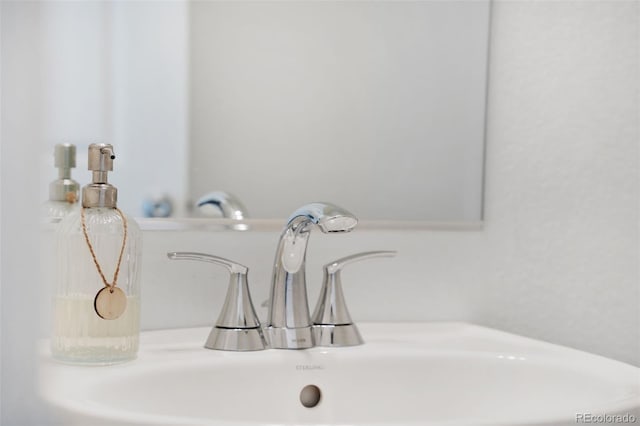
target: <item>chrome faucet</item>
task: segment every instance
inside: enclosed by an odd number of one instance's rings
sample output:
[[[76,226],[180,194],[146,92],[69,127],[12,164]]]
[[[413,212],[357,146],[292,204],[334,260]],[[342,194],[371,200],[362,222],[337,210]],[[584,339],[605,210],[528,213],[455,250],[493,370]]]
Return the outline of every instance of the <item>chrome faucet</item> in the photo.
[[[202,196],[196,203],[196,208],[201,209],[207,205],[213,205],[220,209],[224,218],[232,219],[241,222],[231,224],[230,228],[234,230],[243,231],[249,230],[249,225],[243,221],[249,217],[246,207],[243,204],[238,197],[228,192],[220,191],[213,191]]]
[[[196,203],[196,207],[201,208],[206,205],[213,205],[219,208],[222,213],[224,218],[229,218],[238,220],[242,220],[248,218],[248,214],[246,208],[239,199],[239,198],[230,193],[222,191],[214,191],[201,196]]]
[[[246,266],[224,258],[203,253],[189,252],[168,252],[167,257],[172,260],[189,260],[212,263],[225,267],[230,274],[227,295],[221,312],[205,344],[205,348],[209,349],[239,351],[252,351],[266,349],[266,342],[256,313],[250,295],[247,275],[249,270]]]
[[[317,202],[306,205],[296,210],[289,218],[278,243],[274,264],[267,322],[264,328],[271,348],[292,349],[302,349],[315,346],[308,304],[305,273],[305,262],[308,239],[313,225],[317,226],[323,233],[349,232],[357,225],[357,218],[349,212],[333,204]]]

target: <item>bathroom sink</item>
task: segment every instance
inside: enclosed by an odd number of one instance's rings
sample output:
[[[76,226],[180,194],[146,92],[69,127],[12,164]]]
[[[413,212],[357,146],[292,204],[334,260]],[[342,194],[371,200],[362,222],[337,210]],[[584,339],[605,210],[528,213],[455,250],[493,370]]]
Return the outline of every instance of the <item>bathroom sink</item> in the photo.
[[[346,348],[314,348],[307,350],[273,350],[240,353],[207,350],[202,348],[210,328],[142,332],[139,358],[133,362],[109,367],[83,367],[58,364],[45,356],[41,373],[41,393],[64,425],[467,425],[574,425],[585,419],[640,421],[640,369],[623,363],[571,349],[465,323],[364,323],[359,325],[366,345]],[[306,385],[316,385],[320,392],[320,402],[310,409],[302,405],[299,394]]]

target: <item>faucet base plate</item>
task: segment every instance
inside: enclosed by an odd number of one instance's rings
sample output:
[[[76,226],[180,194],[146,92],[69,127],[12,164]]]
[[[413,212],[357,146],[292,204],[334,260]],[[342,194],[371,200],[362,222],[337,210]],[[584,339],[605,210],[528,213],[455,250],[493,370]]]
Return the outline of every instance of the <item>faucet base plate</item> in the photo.
[[[204,347],[208,349],[235,351],[253,351],[266,349],[266,342],[261,328],[226,328],[214,327],[211,331]]]
[[[296,328],[265,326],[264,329],[268,342],[270,348],[277,349],[304,349],[313,347],[315,344],[311,326]]]
[[[339,325],[331,324],[327,325],[321,324],[313,324],[313,334],[317,346],[339,347],[342,346],[354,346],[363,344],[364,342],[355,324],[345,324]]]

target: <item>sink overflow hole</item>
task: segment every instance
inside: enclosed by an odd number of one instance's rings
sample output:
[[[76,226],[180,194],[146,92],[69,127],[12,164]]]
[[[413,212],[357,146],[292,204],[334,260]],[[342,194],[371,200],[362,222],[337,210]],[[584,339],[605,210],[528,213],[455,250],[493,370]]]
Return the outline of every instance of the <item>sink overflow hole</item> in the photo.
[[[317,406],[321,399],[321,391],[317,386],[313,385],[307,385],[301,390],[300,395],[300,401],[304,407],[311,408]]]

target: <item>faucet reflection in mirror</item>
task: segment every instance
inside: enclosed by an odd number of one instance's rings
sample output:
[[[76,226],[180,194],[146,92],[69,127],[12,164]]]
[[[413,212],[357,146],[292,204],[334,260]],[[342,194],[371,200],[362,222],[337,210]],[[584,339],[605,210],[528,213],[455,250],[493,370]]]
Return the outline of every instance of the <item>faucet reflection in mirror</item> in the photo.
[[[199,198],[195,205],[201,215],[207,215],[207,206],[214,206],[218,208],[222,214],[223,217],[238,220],[248,219],[249,215],[247,209],[238,197],[228,192],[222,191],[214,191],[206,194]]]
[[[197,211],[196,215],[203,216],[210,216],[209,207],[217,208],[224,218],[231,219],[241,222],[249,218],[248,210],[237,196],[225,191],[214,191],[206,194],[199,198],[195,205]],[[241,231],[247,231],[251,227],[246,223],[239,223],[230,225],[230,229]]]

